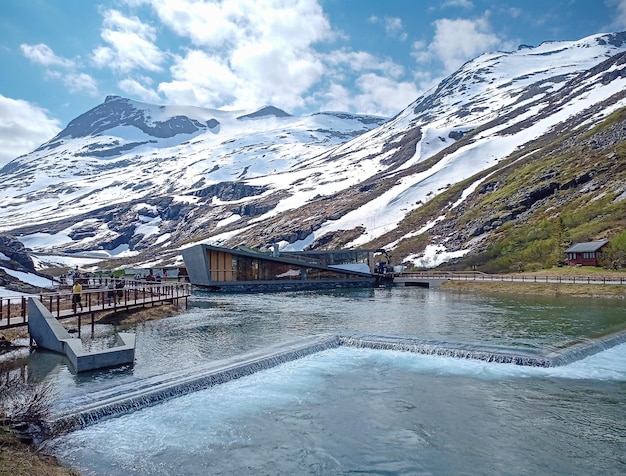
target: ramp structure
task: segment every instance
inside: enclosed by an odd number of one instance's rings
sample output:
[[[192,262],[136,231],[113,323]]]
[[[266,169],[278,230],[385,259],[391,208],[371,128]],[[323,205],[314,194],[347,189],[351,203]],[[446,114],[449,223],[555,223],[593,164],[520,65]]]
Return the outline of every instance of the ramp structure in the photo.
[[[38,346],[65,355],[76,372],[80,372],[102,368],[113,367],[133,363],[135,352],[135,334],[129,333],[118,333],[115,346],[91,352],[84,349],[81,339],[73,337],[69,333],[38,299],[29,298],[28,305],[28,325],[29,333]]]

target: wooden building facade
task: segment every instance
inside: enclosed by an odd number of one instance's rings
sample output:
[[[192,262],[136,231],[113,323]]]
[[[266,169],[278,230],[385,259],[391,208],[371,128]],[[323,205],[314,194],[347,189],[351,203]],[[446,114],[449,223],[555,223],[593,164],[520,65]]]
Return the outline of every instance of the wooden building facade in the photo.
[[[215,291],[247,292],[292,290],[293,289],[323,289],[339,287],[368,287],[374,285],[375,277],[370,271],[369,261],[373,258],[373,250],[343,250],[335,252],[303,253],[293,252],[282,254],[276,253],[266,253],[246,248],[230,249],[201,244],[183,250],[182,254],[191,283]]]
[[[599,240],[601,241],[585,242],[575,244],[566,250],[564,251],[567,255],[567,261],[569,266],[598,266],[602,253],[602,249],[608,242],[608,240]]]

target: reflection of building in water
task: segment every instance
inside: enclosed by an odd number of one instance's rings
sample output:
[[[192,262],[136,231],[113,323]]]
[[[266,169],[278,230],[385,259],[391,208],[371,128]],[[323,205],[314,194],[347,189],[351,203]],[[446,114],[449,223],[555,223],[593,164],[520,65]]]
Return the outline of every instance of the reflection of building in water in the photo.
[[[293,289],[319,289],[341,287],[368,287],[374,284],[376,278],[372,275],[374,264],[374,250],[349,250],[305,252],[280,252],[276,249],[272,252],[263,252],[247,248],[230,249],[201,244],[183,250],[183,259],[192,284],[215,290],[226,291],[261,291]]]

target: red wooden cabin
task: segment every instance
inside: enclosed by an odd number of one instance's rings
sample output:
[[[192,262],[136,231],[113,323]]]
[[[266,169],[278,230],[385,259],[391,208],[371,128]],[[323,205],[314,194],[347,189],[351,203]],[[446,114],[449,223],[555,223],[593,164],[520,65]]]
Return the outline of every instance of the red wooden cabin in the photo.
[[[608,240],[602,240],[598,241],[578,243],[565,250],[567,255],[568,266],[598,266],[598,260],[601,255],[602,249],[608,242]]]

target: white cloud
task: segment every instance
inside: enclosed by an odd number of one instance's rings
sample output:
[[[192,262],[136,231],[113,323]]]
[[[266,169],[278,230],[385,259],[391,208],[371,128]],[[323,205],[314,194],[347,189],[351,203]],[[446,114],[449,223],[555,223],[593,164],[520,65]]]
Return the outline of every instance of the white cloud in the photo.
[[[156,72],[162,70],[162,65],[168,56],[156,46],[156,30],[152,27],[143,23],[136,17],[126,17],[118,11],[110,9],[104,12],[104,20],[101,36],[108,46],[99,46],[92,53],[92,60],[97,66],[102,68],[106,67],[118,72],[128,72],[135,69],[141,69]]]
[[[469,0],[445,0],[442,4],[441,6],[444,7],[460,8],[471,9],[474,7],[473,2]]]
[[[85,93],[93,97],[96,97],[100,95],[96,82],[89,74],[73,72],[63,75],[63,81],[70,91],[76,93]]]
[[[325,63],[334,68],[340,66],[356,72],[371,71],[377,71],[384,72],[386,76],[393,78],[400,78],[404,72],[404,67],[388,59],[381,59],[367,52],[343,49],[333,51],[324,56]]]
[[[270,40],[291,48],[307,48],[313,43],[333,36],[328,21],[324,15],[322,9],[315,0],[286,0],[278,2],[273,0],[224,0],[220,2],[206,2],[202,0],[151,0],[152,6],[161,20],[180,36],[187,37],[197,46],[226,48],[230,50],[236,50],[241,46],[258,40],[262,42]]]
[[[32,45],[23,44],[19,46],[24,56],[33,62],[52,69],[46,70],[44,77],[62,81],[71,93],[85,93],[91,96],[95,97],[100,95],[96,82],[93,77],[85,73],[79,73],[77,69],[79,65],[74,61],[56,55],[49,46],[42,44]],[[67,69],[63,73],[58,69],[59,67]]]
[[[324,101],[323,110],[342,111],[356,110],[362,113],[388,117],[394,115],[406,107],[418,97],[419,93],[414,83],[408,82],[401,82],[373,73],[365,73],[357,78],[356,83],[357,91],[350,91],[339,83],[333,83],[322,96]]]
[[[297,114],[310,107],[319,108],[320,100],[334,109],[385,115],[397,114],[397,104],[407,105],[417,97],[416,87],[407,82],[405,67],[387,58],[381,58],[366,52],[346,49],[323,51],[317,46],[340,37],[332,28],[318,0],[125,0],[131,13],[111,9],[104,11],[102,34],[105,43],[94,50],[92,58],[96,64],[128,76],[118,80],[118,87],[127,94],[152,102],[162,101],[174,104],[191,104],[210,108],[245,109],[271,104]],[[158,48],[157,27],[167,27],[178,38],[172,45],[180,42],[181,48],[167,53]],[[406,36],[401,18],[386,17],[379,20],[389,35],[402,39]],[[148,23],[146,17],[136,18],[134,8],[149,6],[160,25]],[[137,70],[150,75],[159,83],[154,87],[150,79],[131,74]],[[361,88],[351,100],[344,95],[356,85]],[[365,100],[365,90],[382,92],[369,101]],[[383,92],[392,96],[383,99]],[[164,75],[168,67],[169,77]]]
[[[99,93],[96,82],[93,77],[85,73],[78,72],[79,64],[72,60],[65,58],[56,55],[51,48],[44,44],[31,45],[23,44],[20,47],[25,57],[35,63],[46,67],[45,77],[61,81],[68,89],[71,93],[85,93],[91,96],[98,96]],[[58,68],[64,68],[64,71],[59,70]]]
[[[152,5],[161,21],[179,35],[189,39],[194,46],[183,55],[175,57],[171,70],[173,80],[162,82],[157,89],[172,102],[199,100],[198,104],[208,107],[245,108],[267,104],[273,104],[288,110],[304,106],[310,89],[319,82],[325,73],[322,56],[313,48],[314,44],[332,38],[333,34],[320,6],[313,0],[277,2],[273,1],[233,0],[211,3],[194,0],[153,0]]]
[[[611,8],[615,8],[616,13],[610,27],[616,30],[622,30],[626,29],[626,0],[607,0],[607,5]]]
[[[167,99],[167,102],[172,104],[189,105],[195,105],[207,107],[212,106],[204,93],[207,91],[197,87],[192,83],[188,81],[172,81],[159,84],[158,89]]]
[[[389,116],[398,112],[405,108],[412,102],[417,99],[419,92],[414,84],[410,82],[398,82],[382,76],[371,73],[361,75],[356,82],[360,92],[355,99],[356,109],[371,114]]]
[[[332,83],[322,95],[324,102],[322,109],[328,111],[348,111],[352,110],[352,97],[350,93],[342,84]]]
[[[450,72],[455,70],[464,62],[486,51],[497,48],[501,44],[501,40],[491,30],[487,19],[470,20],[460,19],[456,20],[442,19],[435,22],[436,30],[435,36],[429,48],[433,53],[439,57],[444,64],[446,71]]]
[[[51,48],[44,44],[39,44],[35,45],[21,44],[20,48],[25,57],[33,62],[47,67],[54,66],[67,68],[71,68],[75,67],[75,63],[72,60],[60,57],[55,54]]]
[[[43,143],[55,136],[60,130],[60,122],[56,119],[49,117],[47,111],[25,101],[13,99],[0,95],[0,167],[23,154],[30,152]]]
[[[501,48],[505,45],[505,41],[493,33],[487,17],[472,20],[466,19],[439,19],[434,22],[435,34],[431,43],[423,50],[424,44],[416,42],[413,46],[413,55],[418,62],[442,63],[443,74],[448,74],[456,70],[465,62],[485,52]]]
[[[180,36],[189,38],[195,46],[219,47],[229,43],[237,43],[237,39],[240,35],[245,34],[246,24],[236,2],[211,3],[193,0],[167,0],[159,1],[153,0],[152,6],[163,23],[170,28]]]
[[[401,18],[397,17],[393,17],[387,16],[383,17],[382,19],[376,16],[373,16],[368,20],[372,23],[382,23],[385,29],[386,34],[390,37],[399,39],[403,41],[407,39],[408,35],[404,30]]]
[[[171,69],[173,81],[161,83],[158,88],[167,98],[172,103],[194,104],[188,101],[192,97],[198,104],[213,107],[231,104],[235,99],[235,92],[243,85],[227,61],[219,57],[210,55],[200,50],[191,50],[183,57],[177,57]]]
[[[137,79],[127,78],[118,82],[118,87],[123,91],[130,96],[134,96],[139,97],[143,102],[158,103],[162,100],[161,99],[157,92],[149,86],[152,82],[152,79],[143,76]]]

